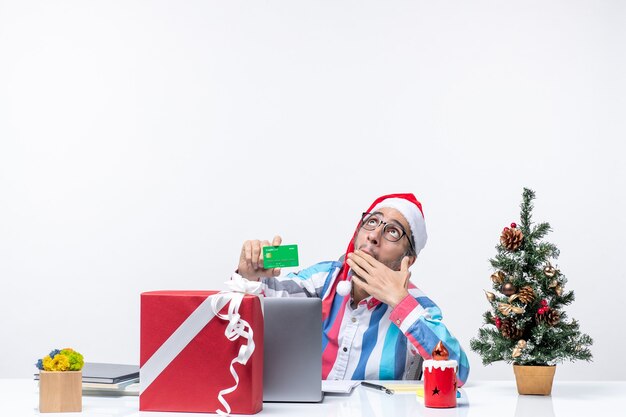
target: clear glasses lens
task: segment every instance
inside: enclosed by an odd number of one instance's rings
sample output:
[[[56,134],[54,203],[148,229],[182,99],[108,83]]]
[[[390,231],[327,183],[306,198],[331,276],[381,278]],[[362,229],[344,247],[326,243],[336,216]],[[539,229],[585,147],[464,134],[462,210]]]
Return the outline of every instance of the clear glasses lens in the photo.
[[[395,242],[401,239],[404,233],[401,228],[395,225],[391,224],[385,224],[383,231],[383,236],[387,241]],[[383,216],[374,214],[376,215],[370,215],[365,217],[362,222],[362,228],[366,230],[374,230],[379,227],[382,222]]]
[[[382,220],[382,216],[376,215],[369,215],[365,217],[364,218],[362,222],[362,227],[367,230],[374,230],[381,224]]]
[[[387,224],[384,229],[384,238],[390,241],[394,242],[398,241],[402,237],[403,233],[399,228],[393,225]]]

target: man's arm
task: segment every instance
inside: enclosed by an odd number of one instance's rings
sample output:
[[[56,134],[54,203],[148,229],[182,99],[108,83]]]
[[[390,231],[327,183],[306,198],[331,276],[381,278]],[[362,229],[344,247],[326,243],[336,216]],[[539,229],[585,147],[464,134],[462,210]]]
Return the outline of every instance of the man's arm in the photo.
[[[420,355],[425,359],[432,359],[431,353],[440,339],[448,351],[451,359],[458,362],[457,382],[460,387],[467,381],[469,371],[469,362],[466,355],[459,342],[448,330],[442,320],[441,310],[427,297],[416,288],[411,288],[408,296],[398,304],[390,314],[390,320],[405,334],[407,338],[417,349]]]
[[[298,272],[289,274],[285,277],[280,277],[280,268],[264,269],[262,248],[270,245],[269,241],[249,240],[242,245],[238,268],[236,273],[249,280],[256,281],[261,281],[264,295],[268,297],[322,297],[326,285],[329,279],[333,277],[333,272],[336,273],[341,264],[334,262],[323,262]],[[275,236],[271,244],[273,246],[279,246],[282,242],[281,236]]]
[[[342,263],[332,262],[322,262],[295,273],[290,273],[283,277],[271,277],[261,278],[264,295],[268,297],[315,297],[322,298],[328,284],[338,272]]]

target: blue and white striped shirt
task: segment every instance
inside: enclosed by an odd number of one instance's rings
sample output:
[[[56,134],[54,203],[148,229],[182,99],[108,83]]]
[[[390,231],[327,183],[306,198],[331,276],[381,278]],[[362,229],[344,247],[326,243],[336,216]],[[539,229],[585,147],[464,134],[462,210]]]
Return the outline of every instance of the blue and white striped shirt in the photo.
[[[469,363],[466,355],[456,338],[452,336],[442,321],[441,311],[431,299],[413,285],[409,285],[409,295],[393,309],[371,296],[363,300],[353,309],[350,295],[344,297],[331,290],[342,265],[342,262],[322,262],[296,273],[291,273],[284,277],[262,278],[263,289],[266,297],[319,297],[327,304],[326,313],[323,317],[323,352],[322,359],[323,379],[386,380],[413,379],[421,362],[418,358],[430,359],[432,351],[440,339],[449,351],[450,359],[456,360],[459,365],[457,376],[459,387],[466,382],[469,371]]]

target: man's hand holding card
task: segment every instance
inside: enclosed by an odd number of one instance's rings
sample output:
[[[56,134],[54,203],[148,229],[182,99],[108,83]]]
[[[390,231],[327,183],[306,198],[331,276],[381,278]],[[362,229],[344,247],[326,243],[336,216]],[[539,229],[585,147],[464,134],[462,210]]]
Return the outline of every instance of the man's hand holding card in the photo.
[[[262,277],[272,277],[280,275],[280,268],[285,267],[298,266],[298,256],[297,245],[292,245],[280,246],[283,239],[279,236],[275,236],[271,243],[266,240],[251,240],[244,242],[241,253],[237,272],[243,277],[247,279],[257,281]]]

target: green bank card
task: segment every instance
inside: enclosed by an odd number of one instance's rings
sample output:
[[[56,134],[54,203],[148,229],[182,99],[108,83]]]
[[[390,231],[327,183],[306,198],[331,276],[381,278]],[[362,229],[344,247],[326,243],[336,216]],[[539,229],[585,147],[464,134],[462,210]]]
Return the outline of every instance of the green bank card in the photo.
[[[269,246],[263,247],[263,261],[265,269],[274,268],[280,268],[298,266],[298,250],[297,245],[285,245],[281,246]]]

